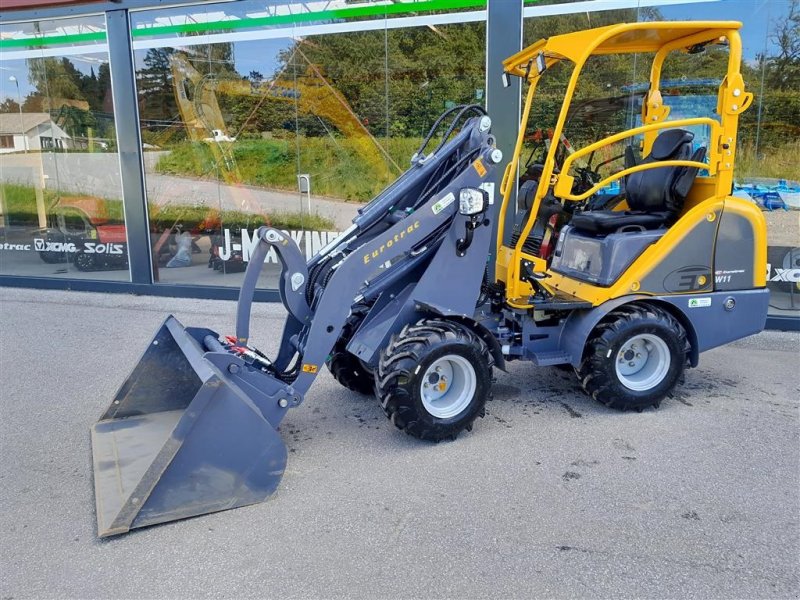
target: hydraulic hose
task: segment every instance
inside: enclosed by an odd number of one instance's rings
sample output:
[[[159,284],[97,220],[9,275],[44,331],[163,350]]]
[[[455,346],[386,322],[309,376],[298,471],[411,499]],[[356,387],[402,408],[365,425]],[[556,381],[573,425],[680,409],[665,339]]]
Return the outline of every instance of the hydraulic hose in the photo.
[[[452,133],[463,116],[468,113],[474,112],[481,116],[487,115],[485,109],[478,105],[473,104],[469,105],[460,105],[452,108],[446,111],[441,115],[436,120],[414,156],[421,156],[430,141],[434,136],[443,121],[454,112],[459,112],[454,118],[442,140],[432,153],[436,152],[441,148]]]
[[[457,172],[466,164],[472,161],[480,152],[480,148],[476,148],[471,152],[467,153],[446,170],[433,184],[429,183],[413,207],[416,209],[427,201],[431,195],[437,193],[440,184],[453,178],[453,173]]]

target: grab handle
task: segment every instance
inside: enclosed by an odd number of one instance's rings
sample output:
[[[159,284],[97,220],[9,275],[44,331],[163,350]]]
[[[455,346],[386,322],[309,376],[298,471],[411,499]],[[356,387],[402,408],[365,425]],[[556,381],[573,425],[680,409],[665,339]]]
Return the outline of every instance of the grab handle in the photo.
[[[294,241],[281,231],[264,225],[256,231],[258,242],[251,255],[240,290],[237,306],[236,335],[238,343],[246,344],[249,338],[249,329],[252,304],[259,276],[270,248],[274,247],[278,258],[283,266],[279,280],[279,290],[284,304],[289,312],[302,324],[310,319],[310,310],[305,298],[305,290],[308,278],[307,264],[304,257]]]

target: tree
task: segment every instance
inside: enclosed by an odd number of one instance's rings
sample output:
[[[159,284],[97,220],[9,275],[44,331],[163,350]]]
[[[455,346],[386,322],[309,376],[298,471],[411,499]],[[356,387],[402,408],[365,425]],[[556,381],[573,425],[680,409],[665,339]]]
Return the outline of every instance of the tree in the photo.
[[[104,63],[99,66],[97,78],[97,82],[98,96],[103,100],[99,110],[108,113],[113,112],[113,103],[111,87],[111,80],[110,67],[108,63]]]
[[[173,48],[150,48],[143,60],[145,68],[137,71],[137,86],[139,97],[139,107],[141,120],[168,120],[175,116],[178,111],[173,84],[172,72],[170,65],[170,57],[174,52]]]
[[[0,113],[18,113],[20,109],[18,102],[10,98],[8,98],[1,103],[0,104]]]
[[[770,39],[776,46],[778,51],[776,55],[766,57],[766,83],[774,89],[797,91],[800,87],[800,0],[791,0],[788,12],[785,18],[775,23]]]
[[[99,85],[99,81],[93,67],[91,67],[89,75],[80,75],[79,84],[82,93],[87,100],[92,111],[102,111],[104,95],[101,91]]]
[[[28,59],[29,79],[30,83],[36,88],[35,95],[53,100],[60,99],[78,101],[86,99],[80,88],[80,82],[82,75],[67,58],[44,57],[46,58]]]

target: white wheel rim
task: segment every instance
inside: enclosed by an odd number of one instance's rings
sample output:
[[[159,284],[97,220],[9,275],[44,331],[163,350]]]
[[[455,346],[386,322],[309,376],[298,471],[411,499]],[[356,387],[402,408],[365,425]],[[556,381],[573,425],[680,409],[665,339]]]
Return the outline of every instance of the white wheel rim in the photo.
[[[616,376],[625,387],[634,391],[647,391],[659,385],[667,375],[671,364],[671,356],[666,342],[658,336],[653,334],[640,334],[629,339],[622,345],[615,358]]]
[[[470,403],[475,393],[477,385],[477,378],[474,368],[467,359],[458,355],[446,355],[433,362],[424,373],[420,385],[420,392],[423,405],[426,411],[435,417],[443,419],[451,418],[461,413]]]

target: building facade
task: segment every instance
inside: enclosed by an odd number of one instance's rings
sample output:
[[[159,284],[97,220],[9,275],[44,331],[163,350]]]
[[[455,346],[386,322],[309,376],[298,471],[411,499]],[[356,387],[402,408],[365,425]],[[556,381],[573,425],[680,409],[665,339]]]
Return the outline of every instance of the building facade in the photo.
[[[30,151],[40,151],[72,149],[71,137],[53,121],[49,113],[0,113],[0,153],[24,153]]]
[[[800,152],[800,7],[797,0],[370,0],[257,0],[161,3],[136,0],[32,6],[20,0],[0,15],[0,285],[234,298],[252,248],[254,231],[265,222],[287,230],[309,257],[344,230],[360,206],[400,174],[437,116],[448,107],[473,103],[484,105],[492,116],[501,148],[509,155],[519,127],[521,88],[503,89],[499,76],[501,59],[544,36],[624,21],[649,20],[741,20],[746,84],[757,98],[741,121],[735,191],[763,208],[768,224],[772,325],[791,328],[800,314],[800,169],[797,157]],[[645,90],[647,57],[602,60],[586,75],[566,144],[590,142],[634,122]],[[725,48],[675,60],[664,82],[682,93],[671,108],[673,116],[713,110]],[[559,89],[544,90],[535,128],[529,124],[524,148],[532,161],[559,106]],[[277,299],[277,259],[269,255],[260,283],[262,299]]]

